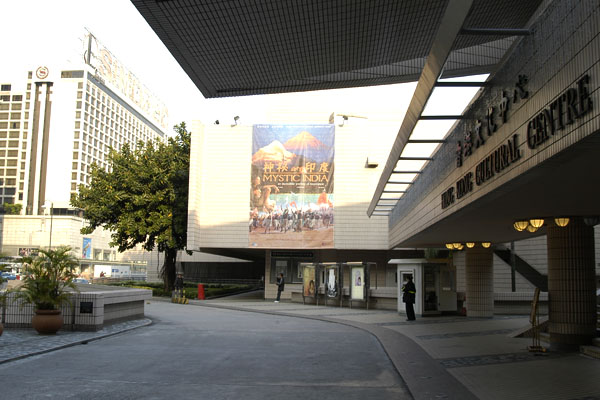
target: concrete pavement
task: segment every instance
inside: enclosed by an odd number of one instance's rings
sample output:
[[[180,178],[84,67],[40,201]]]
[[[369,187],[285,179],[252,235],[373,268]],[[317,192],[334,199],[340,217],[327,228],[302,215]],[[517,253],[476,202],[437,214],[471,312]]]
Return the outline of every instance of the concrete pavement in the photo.
[[[195,305],[232,309],[316,319],[350,325],[374,334],[380,341],[415,398],[492,399],[577,399],[600,400],[600,360],[574,353],[549,352],[540,356],[527,351],[532,339],[512,337],[512,333],[528,325],[528,316],[498,316],[490,319],[470,318],[456,316],[419,318],[414,322],[406,322],[404,316],[392,311],[317,306],[286,302],[276,303],[260,299],[260,293],[255,293],[225,299],[204,301],[191,301]]]
[[[285,302],[275,303],[261,299],[262,293],[250,293],[222,299],[203,301],[192,300],[190,305],[171,304],[155,299],[147,307],[147,315],[155,323],[126,335],[117,335],[101,340],[102,335],[116,335],[119,331],[149,324],[148,319],[110,328],[110,332],[65,332],[53,338],[9,330],[0,338],[0,372],[0,386],[4,389],[16,365],[32,368],[28,360],[58,360],[66,369],[55,373],[68,375],[68,370],[87,371],[81,360],[94,358],[88,369],[96,370],[118,365],[118,373],[101,372],[98,379],[86,372],[85,388],[74,398],[115,398],[100,396],[102,386],[110,384],[116,398],[162,398],[169,393],[169,381],[178,382],[177,394],[191,394],[200,389],[205,398],[248,398],[303,398],[322,397],[325,389],[329,398],[365,398],[470,399],[545,399],[600,400],[600,361],[579,354],[550,352],[542,356],[526,351],[531,339],[514,339],[511,333],[527,325],[528,318],[524,316],[506,316],[484,319],[451,316],[420,318],[414,323],[393,311],[338,308]],[[29,356],[32,347],[39,353],[83,343],[90,344],[13,362],[7,361]],[[53,397],[57,398],[71,390],[59,384]],[[14,392],[15,398],[34,398],[31,393]],[[153,391],[140,390],[139,385],[154,386]],[[20,344],[14,337],[20,335],[25,338]],[[97,350],[103,355],[99,358],[93,355]],[[117,360],[128,359],[124,366]]]
[[[153,321],[151,325],[126,333],[48,353],[0,364],[0,398],[13,399],[67,399],[155,399],[178,398],[229,399],[344,399],[412,399],[405,384],[375,337],[363,331],[339,324],[284,316],[252,313],[151,301],[146,307],[146,315]],[[55,338],[43,337],[50,342]]]

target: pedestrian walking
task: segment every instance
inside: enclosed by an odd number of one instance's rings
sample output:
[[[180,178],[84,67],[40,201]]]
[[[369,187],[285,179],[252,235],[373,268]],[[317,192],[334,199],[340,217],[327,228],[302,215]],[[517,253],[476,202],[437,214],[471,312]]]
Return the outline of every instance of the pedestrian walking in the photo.
[[[416,295],[416,289],[415,285],[413,281],[412,275],[408,275],[406,283],[402,287],[403,297],[403,301],[405,304],[405,308],[407,317],[407,321],[413,321],[416,319],[414,310],[414,306]]]
[[[280,300],[281,293],[284,289],[285,285],[285,282],[283,273],[280,273],[277,279],[276,286],[277,284],[277,297],[275,301],[275,303],[278,303]]]

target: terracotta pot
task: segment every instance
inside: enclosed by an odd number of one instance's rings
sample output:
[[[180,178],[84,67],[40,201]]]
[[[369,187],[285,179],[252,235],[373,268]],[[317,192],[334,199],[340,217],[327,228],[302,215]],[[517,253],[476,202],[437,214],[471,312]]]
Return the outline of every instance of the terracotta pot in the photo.
[[[35,314],[32,318],[32,326],[38,333],[43,334],[49,335],[54,334],[62,327],[63,323],[63,318],[60,310],[36,310]]]

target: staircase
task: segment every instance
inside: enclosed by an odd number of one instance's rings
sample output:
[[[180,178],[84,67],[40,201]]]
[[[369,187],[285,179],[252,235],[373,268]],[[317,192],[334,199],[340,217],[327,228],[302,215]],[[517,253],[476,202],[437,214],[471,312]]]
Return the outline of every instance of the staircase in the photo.
[[[543,275],[540,273],[528,263],[516,254],[514,254],[515,264],[515,270],[528,281],[543,292],[548,292],[548,285],[547,276]],[[503,246],[499,245],[495,247],[494,253],[506,263],[510,266],[511,264],[511,250]]]

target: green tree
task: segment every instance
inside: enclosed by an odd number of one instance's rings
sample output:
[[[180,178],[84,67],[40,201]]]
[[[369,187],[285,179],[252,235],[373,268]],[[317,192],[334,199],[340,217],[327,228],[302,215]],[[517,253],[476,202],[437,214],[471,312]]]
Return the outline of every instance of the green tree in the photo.
[[[106,171],[96,165],[92,165],[90,186],[80,185],[77,194],[72,197],[71,204],[75,207],[83,209],[87,225],[80,230],[84,234],[91,234],[98,226],[111,231],[111,246],[117,246],[121,252],[141,244],[146,251],[156,249],[164,254],[164,263],[161,268],[161,276],[167,290],[172,290],[175,278],[177,251],[185,249],[187,238],[187,218],[190,136],[184,122],[173,127],[177,135],[165,141],[150,141],[138,144],[134,149],[126,144],[119,151],[111,150],[109,154],[110,171]]]
[[[19,215],[22,209],[22,204],[16,204],[4,203],[3,202],[2,209],[5,214],[18,215]]]

